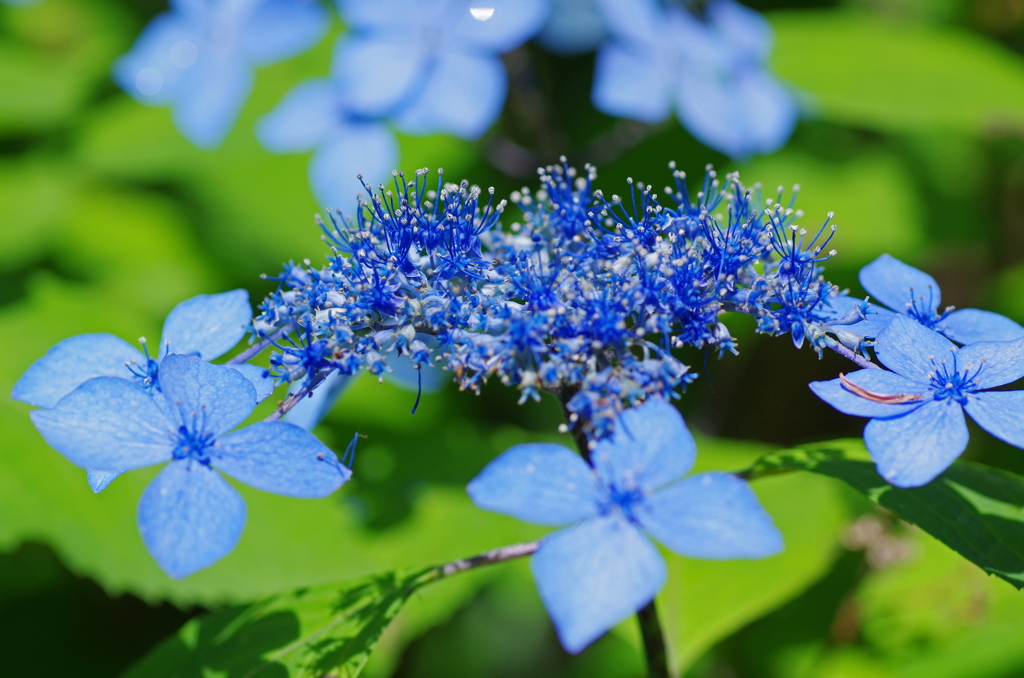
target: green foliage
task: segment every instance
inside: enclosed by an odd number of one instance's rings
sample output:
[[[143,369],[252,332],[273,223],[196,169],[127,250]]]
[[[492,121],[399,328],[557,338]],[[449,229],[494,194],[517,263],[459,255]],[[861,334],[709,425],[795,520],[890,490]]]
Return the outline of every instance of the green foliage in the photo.
[[[768,15],[776,32],[776,48],[772,58],[775,69],[784,78],[808,94],[812,114],[845,125],[894,132],[929,130],[978,134],[998,132],[1018,133],[1024,126],[1024,65],[1018,56],[984,38],[962,30],[888,21],[868,15],[841,11],[776,12]]]
[[[873,502],[891,511],[904,520],[921,528],[989,573],[1000,577],[1019,589],[1024,589],[1024,479],[1014,474],[974,464],[957,463],[928,485],[917,488],[897,488],[886,483],[876,472],[861,441],[841,440],[778,453],[762,458],[747,472],[750,477],[766,476],[790,470],[805,470],[843,480]]]
[[[349,678],[359,675],[379,637],[407,600],[421,586],[437,576],[433,569],[410,573],[385,573],[359,580],[302,589],[270,597],[251,606],[225,610],[191,620],[173,637],[163,643],[125,674],[125,678],[206,678],[211,675],[239,678],[253,676],[272,678],[320,678],[326,675]]]

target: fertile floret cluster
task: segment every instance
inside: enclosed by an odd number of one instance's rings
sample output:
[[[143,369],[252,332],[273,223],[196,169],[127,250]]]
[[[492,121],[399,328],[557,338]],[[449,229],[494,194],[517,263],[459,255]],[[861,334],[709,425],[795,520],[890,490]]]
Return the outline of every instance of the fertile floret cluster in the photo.
[[[857,305],[837,303],[837,290],[821,277],[819,263],[835,253],[823,251],[835,228],[827,222],[812,240],[795,222],[802,213],[782,204],[782,188],[775,200],[764,201],[759,185],[747,190],[734,173],[721,180],[709,166],[700,191],[691,196],[684,173],[672,166],[674,182],[665,205],[650,186],[629,180],[627,199],[595,190],[596,171],[589,165],[581,174],[563,162],[540,170],[540,189],[511,195],[525,218],[506,227],[500,221],[507,204],[473,185],[445,183],[441,173],[432,189],[425,169],[410,179],[396,171],[392,186],[368,191],[353,218],[329,212],[329,223],[319,222],[331,249],[326,267],[288,264],[253,325],[260,338],[290,335],[271,360],[279,382],[305,381],[307,391],[333,371],[347,376],[363,369],[382,377],[399,360],[409,360],[415,369],[448,369],[461,388],[476,391],[491,377],[520,390],[521,398],[539,398],[542,390],[558,394],[575,422],[583,422],[594,440],[609,435],[619,412],[656,394],[671,397],[696,376],[672,351],[687,346],[736,352],[736,343],[721,317],[730,310],[756,315],[759,331],[773,335],[790,333],[798,346],[808,339],[818,350],[836,341],[826,334],[838,320],[848,325],[864,319]]]

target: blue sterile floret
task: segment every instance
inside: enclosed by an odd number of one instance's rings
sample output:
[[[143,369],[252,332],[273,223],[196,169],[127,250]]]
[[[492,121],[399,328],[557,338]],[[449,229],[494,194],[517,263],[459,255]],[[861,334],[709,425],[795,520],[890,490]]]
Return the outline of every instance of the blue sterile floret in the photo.
[[[595,106],[606,113],[650,123],[661,122],[674,111],[685,127],[700,141],[735,158],[774,151],[787,141],[795,126],[799,112],[794,97],[770,72],[767,64],[772,45],[772,28],[761,15],[731,0],[712,0],[703,4],[703,17],[699,17],[690,9],[675,3],[661,3],[656,0],[598,0],[611,39],[600,48],[596,60],[592,98]]]
[[[160,392],[159,367],[161,359],[171,353],[199,355],[203,360],[213,360],[232,348],[244,337],[251,322],[252,310],[245,289],[212,295],[199,295],[177,305],[166,318],[157,351],[151,356],[146,340],[141,339],[142,351],[114,335],[103,333],[77,335],[61,341],[31,365],[15,384],[11,394],[12,398],[43,408],[53,407],[65,395],[89,379],[101,376],[129,379],[151,393]],[[259,402],[269,396],[273,389],[273,383],[264,369],[250,365],[232,366],[253,383]],[[89,484],[95,492],[101,492],[120,473],[121,469],[109,468],[89,468]]]
[[[48,443],[73,463],[85,468],[130,470],[170,461],[144,492],[138,506],[138,526],[147,549],[168,574],[177,579],[214,564],[235,548],[244,526],[247,511],[242,497],[216,471],[220,471],[257,489],[293,497],[324,497],[348,480],[352,472],[339,463],[333,452],[302,428],[283,422],[260,422],[232,432],[254,410],[257,395],[252,383],[236,370],[203,362],[198,356],[168,355],[159,362],[161,394],[157,396],[133,381],[114,377],[91,378],[63,397],[52,409],[35,410],[31,414],[34,423]]]
[[[832,303],[841,304],[835,288],[821,277],[823,237],[806,239],[795,222],[802,214],[781,203],[782,191],[772,200],[744,187],[734,173],[722,180],[709,167],[698,192],[691,196],[683,173],[673,168],[674,188],[667,189],[671,205],[665,206],[650,186],[630,179],[625,199],[595,189],[596,171],[588,166],[581,175],[564,163],[540,169],[540,189],[518,191],[511,197],[523,213],[523,221],[502,226],[506,203],[475,186],[430,181],[424,169],[410,179],[396,171],[392,185],[370,190],[353,216],[332,212],[321,226],[331,251],[326,267],[288,263],[252,325],[260,337],[284,331],[271,362],[278,381],[313,385],[328,374],[349,375],[365,370],[382,377],[398,369],[421,377],[445,368],[462,388],[477,392],[490,377],[519,389],[524,400],[550,391],[563,399],[574,418],[598,439],[612,433],[618,412],[653,395],[672,397],[696,376],[672,351],[685,346],[736,352],[736,343],[721,318],[728,310],[756,315],[761,332],[792,335],[798,346],[808,341],[817,351],[835,340],[841,322]],[[320,397],[306,406],[305,426],[315,424],[334,398]]]
[[[694,465],[696,446],[679,413],[662,398],[656,398],[623,413],[613,436],[598,443],[591,452],[592,464],[562,445],[542,443],[517,445],[499,456],[468,484],[467,491],[477,506],[541,525],[573,525],[546,538],[532,559],[532,571],[542,600],[551,617],[564,648],[578,653],[602,634],[653,599],[666,580],[666,566],[648,534],[673,552],[690,557],[708,559],[764,558],[782,551],[782,536],[745,481],[727,473],[702,473],[683,478]]]
[[[220,144],[233,126],[252,88],[254,68],[283,60],[307,50],[320,40],[328,28],[329,18],[323,6],[315,0],[240,0],[229,2],[213,0],[172,0],[170,11],[159,15],[146,27],[129,52],[116,61],[113,70],[114,79],[129,95],[148,105],[172,107],[175,124],[184,136],[198,146],[210,149]]]
[[[812,382],[810,387],[819,397],[846,414],[871,418],[865,429],[864,439],[882,477],[898,487],[914,487],[926,484],[945,470],[966,449],[968,434],[964,412],[989,433],[1015,446],[1024,448],[1024,391],[990,391],[1024,376],[1024,336],[1013,341],[979,342],[958,348],[943,336],[906,316],[898,314],[878,337],[874,349],[879,360],[891,370],[863,369],[827,382]]]

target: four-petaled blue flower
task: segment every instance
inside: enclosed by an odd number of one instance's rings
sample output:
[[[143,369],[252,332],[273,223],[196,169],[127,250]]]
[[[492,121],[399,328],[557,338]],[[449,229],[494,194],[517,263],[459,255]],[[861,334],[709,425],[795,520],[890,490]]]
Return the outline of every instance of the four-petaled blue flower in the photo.
[[[682,124],[701,142],[736,158],[777,150],[789,139],[799,114],[795,99],[769,71],[767,64],[772,45],[772,28],[760,14],[729,0],[712,0],[705,5],[706,20],[702,21],[685,8],[667,2],[663,7],[655,0],[600,0],[607,27],[614,37],[598,51],[592,97],[595,106],[606,113],[654,124],[667,118],[674,108]]]
[[[870,295],[894,311],[872,307],[877,314],[870,317],[872,327],[885,327],[899,312],[961,344],[969,344],[985,341],[1010,341],[1024,336],[1024,328],[1012,320],[996,313],[979,309],[939,310],[941,299],[941,290],[935,280],[929,275],[896,259],[888,254],[884,254],[860,270],[859,277],[861,284]]]
[[[31,365],[15,384],[11,394],[12,398],[43,408],[53,407],[64,396],[89,379],[101,376],[128,378],[151,393],[159,388],[158,370],[161,358],[171,353],[199,355],[203,360],[212,360],[224,354],[242,339],[251,320],[251,309],[246,290],[235,290],[227,293],[196,296],[177,305],[166,318],[157,355],[152,357],[144,343],[145,353],[123,340],[107,333],[77,335],[61,341]],[[264,376],[265,369],[250,365],[236,365],[232,366],[253,382],[259,402],[267,397],[273,389],[273,379]],[[101,492],[123,469],[91,468],[88,481],[95,492]]]
[[[943,336],[900,314],[879,335],[875,348],[878,359],[891,370],[863,369],[827,382],[811,382],[810,387],[819,397],[846,414],[871,418],[864,431],[864,439],[880,474],[887,482],[899,487],[914,487],[926,484],[948,468],[967,446],[968,434],[964,411],[989,433],[1017,447],[1024,447],[1024,391],[987,391],[1024,377],[1024,338],[1006,342],[981,342],[958,348]]]
[[[283,60],[307,50],[320,40],[328,26],[328,14],[316,0],[171,0],[171,11],[158,16],[147,26],[130,51],[114,64],[113,77],[126,92],[142,103],[159,106],[172,105],[175,125],[189,141],[202,148],[211,148],[220,144],[231,129],[252,89],[254,68]]]
[[[514,49],[532,37],[542,27],[549,11],[549,0],[490,0],[478,3],[467,0],[338,0],[339,11],[352,32],[341,38],[335,57],[336,77],[350,113],[367,118],[391,117],[401,130],[413,134],[448,133],[464,138],[476,138],[485,132],[500,113],[507,91],[507,75],[499,55]]]
[[[679,413],[662,398],[655,398],[637,408],[624,411],[613,436],[598,443],[592,451],[593,466],[562,445],[539,443],[514,446],[492,462],[469,484],[467,491],[478,506],[537,524],[573,526],[547,537],[532,559],[532,570],[543,602],[551,617],[564,648],[577,653],[620,621],[650,602],[665,583],[666,565],[654,544],[644,535],[645,530],[672,551],[690,557],[709,559],[760,558],[780,552],[783,538],[745,481],[726,473],[702,473],[680,480],[694,465],[696,446]]]
[[[92,378],[61,399],[53,409],[32,411],[32,420],[48,443],[72,462],[84,468],[111,468],[128,470],[170,461],[144,492],[138,507],[138,526],[147,549],[170,577],[181,578],[213,564],[231,552],[240,538],[246,518],[246,506],[241,496],[219,475],[218,470],[258,489],[293,497],[310,498],[327,496],[349,479],[352,472],[339,463],[334,453],[302,428],[283,422],[260,422],[230,433],[254,410],[257,396],[252,383],[236,370],[207,363],[198,357],[170,354],[160,362],[160,399],[132,380],[109,377]]]

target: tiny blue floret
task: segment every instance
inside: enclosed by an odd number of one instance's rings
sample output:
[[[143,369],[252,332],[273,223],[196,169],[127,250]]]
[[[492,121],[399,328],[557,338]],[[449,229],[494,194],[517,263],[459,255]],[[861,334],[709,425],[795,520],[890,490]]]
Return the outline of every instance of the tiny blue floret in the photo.
[[[764,558],[782,551],[782,536],[746,482],[728,473],[701,473],[683,479],[695,461],[695,443],[677,410],[661,398],[655,398],[623,413],[613,435],[592,447],[592,465],[562,445],[541,443],[514,446],[488,465],[466,488],[476,506],[542,525],[575,524],[546,538],[532,559],[532,570],[541,597],[565,649],[578,653],[610,628],[651,601],[666,581],[666,565],[647,533],[677,554],[706,559]]]

